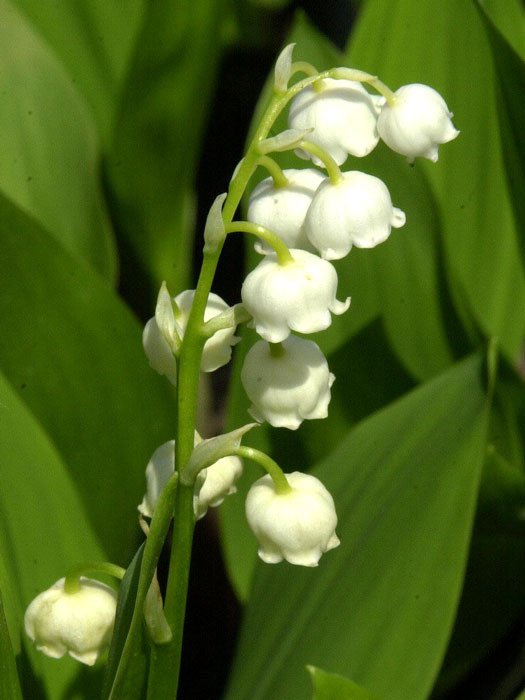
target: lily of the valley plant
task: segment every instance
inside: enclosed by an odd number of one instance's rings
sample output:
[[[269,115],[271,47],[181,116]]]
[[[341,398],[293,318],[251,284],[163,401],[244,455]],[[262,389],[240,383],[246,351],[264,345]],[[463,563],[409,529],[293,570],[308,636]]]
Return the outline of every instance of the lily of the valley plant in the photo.
[[[162,283],[154,315],[143,330],[143,345],[150,366],[175,386],[178,425],[172,440],[158,447],[147,466],[145,496],[138,508],[146,538],[134,615],[114,685],[126,678],[134,632],[145,616],[152,645],[147,698],[161,700],[176,696],[194,522],[233,494],[245,460],[252,460],[267,473],[253,483],[246,500],[246,518],[259,543],[259,558],[272,565],[285,560],[295,565],[317,567],[323,555],[338,546],[336,504],[324,485],[308,472],[309,464],[296,464],[297,470],[286,474],[272,457],[245,444],[255,423],[249,423],[229,433],[204,440],[196,432],[197,398],[200,372],[212,372],[230,361],[239,323],[249,323],[261,338],[247,353],[241,376],[254,421],[295,430],[306,420],[327,418],[334,377],[319,346],[303,336],[329,328],[333,316],[349,312],[351,289],[338,290],[337,271],[331,262],[350,254],[352,247],[374,248],[405,224],[405,213],[393,204],[387,184],[370,173],[358,170],[355,159],[368,155],[381,140],[412,163],[417,156],[437,161],[439,146],[457,137],[446,102],[433,88],[423,85],[406,85],[393,92],[377,78],[359,70],[335,68],[319,73],[313,65],[292,62],[292,44],[277,59],[273,95],[252,140],[234,174],[228,192],[217,197],[210,210],[204,234],[203,261],[196,289],[175,294]],[[56,657],[68,653],[82,663],[93,664],[110,643],[117,602],[111,588],[83,575],[100,572],[121,578],[125,571],[105,562],[77,568],[37,597],[25,612],[26,632],[44,654]],[[255,235],[260,261],[243,282],[242,301],[231,308],[211,290],[221,251],[229,235],[239,232]],[[173,531],[169,576],[163,602],[158,593],[155,569],[171,520]],[[246,220],[233,219],[253,173],[262,166],[270,174],[250,194]],[[310,168],[282,170],[271,154],[292,150],[312,163]],[[289,106],[289,129],[275,136],[269,136],[277,117]],[[345,172],[340,169],[350,158],[351,165]]]

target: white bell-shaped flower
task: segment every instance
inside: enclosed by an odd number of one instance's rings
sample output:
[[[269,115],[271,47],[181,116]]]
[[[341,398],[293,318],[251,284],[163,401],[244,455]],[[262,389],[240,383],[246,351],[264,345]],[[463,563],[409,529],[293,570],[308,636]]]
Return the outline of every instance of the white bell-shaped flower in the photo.
[[[64,577],[56,582],[52,587],[38,595],[29,605],[24,616],[25,631],[37,648],[46,655],[55,658],[60,658],[66,653],[84,664],[93,665],[102,652],[103,653],[110,643],[115,618],[117,599],[113,590],[104,584],[81,576],[79,590],[69,594],[64,589]]]
[[[306,251],[295,249],[291,249],[293,262],[283,265],[278,264],[276,253],[269,253],[246,278],[241,289],[241,294],[244,305],[253,318],[251,324],[262,338],[273,343],[281,342],[287,338],[291,331],[308,334],[326,329],[331,323],[331,312],[337,315],[344,313],[349,308],[350,298],[343,302],[336,300],[337,282],[337,274],[332,264]]]
[[[232,353],[232,346],[239,342],[240,338],[234,335],[236,327],[219,330],[207,340],[204,346],[201,364],[201,372],[211,372],[226,364],[230,361]],[[175,302],[180,311],[180,316],[176,319],[183,335],[188,321],[195,292],[194,290],[186,290],[175,297]],[[219,295],[210,292],[204,314],[204,322],[209,320],[230,308]]]
[[[163,282],[158,298],[155,316],[147,322],[143,334],[143,346],[151,367],[161,374],[167,376],[173,384],[176,379],[176,361],[175,357],[181,344],[190,314],[195,290],[185,290],[174,298],[173,303]],[[207,340],[204,346],[201,364],[201,370],[205,372],[211,372],[228,363],[231,358],[231,347],[240,340],[235,335],[235,327],[220,330]],[[216,294],[209,293],[204,315],[205,322],[225,311],[230,307]]]
[[[241,380],[245,390],[252,403],[250,414],[258,421],[267,420],[273,427],[283,427],[293,430],[297,429],[304,419],[319,419],[326,418],[328,414],[328,406],[331,396],[330,389],[335,378],[329,370],[326,358],[315,342],[291,335],[283,342],[281,347],[273,348],[265,341],[259,341],[247,352],[241,373]]]
[[[259,543],[258,555],[265,563],[277,563],[284,559],[292,564],[315,567],[323,553],[338,546],[340,542],[335,532],[337,517],[332,496],[320,481],[313,476],[296,471],[285,475],[291,488],[288,493],[277,493],[270,475],[265,475],[251,486],[246,499],[246,514],[248,522]]]
[[[400,87],[395,93],[396,100],[392,104],[384,104],[378,119],[378,131],[382,140],[394,151],[406,156],[408,161],[412,164],[416,157],[424,157],[434,162],[438,161],[438,146],[456,138],[459,133],[453,125],[451,120],[453,116],[440,94],[431,87],[421,84],[411,84]]]
[[[299,129],[313,128],[313,132],[309,134],[308,139],[326,150],[340,166],[350,154],[360,157],[367,156],[378,144],[377,117],[384,98],[370,95],[359,82],[344,80],[324,79],[314,87],[309,86],[301,91],[291,102],[288,121],[290,128]],[[316,157],[299,149],[295,153],[306,160],[311,158],[316,165],[323,166],[322,162]]]
[[[354,245],[360,248],[371,248],[386,240],[390,234],[392,226],[397,228],[403,226],[406,220],[404,212],[392,205],[390,194],[386,186],[379,178],[358,171],[342,172],[343,179],[335,184],[328,180],[321,184],[314,197],[305,219],[305,233],[320,252],[323,258],[329,260],[339,259],[345,256]]]
[[[278,235],[289,248],[298,248],[314,252],[314,248],[304,234],[303,225],[307,210],[318,187],[325,178],[324,174],[314,168],[308,168],[302,170],[288,169],[283,172],[290,184],[282,187],[275,187],[274,182],[271,177],[265,179],[256,186],[250,196],[247,217],[249,221],[267,228]],[[255,245],[256,251],[263,254],[273,250],[265,241],[258,241]]]
[[[209,506],[215,507],[221,504],[226,496],[236,492],[235,482],[242,473],[242,460],[234,455],[220,459],[211,466],[201,471],[197,477],[194,501],[194,511],[197,519],[202,518],[206,513]],[[174,472],[175,466],[175,441],[171,440],[160,446],[153,454],[146,468],[146,476],[147,488],[143,499],[137,510],[144,516],[153,517],[154,511],[162,490]],[[195,443],[201,440],[196,432]]]

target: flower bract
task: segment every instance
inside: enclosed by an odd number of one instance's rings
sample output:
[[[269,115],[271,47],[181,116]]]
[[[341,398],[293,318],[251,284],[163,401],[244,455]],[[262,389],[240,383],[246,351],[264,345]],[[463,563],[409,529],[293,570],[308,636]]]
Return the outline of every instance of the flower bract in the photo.
[[[400,87],[395,94],[395,101],[391,104],[385,103],[378,118],[378,131],[382,140],[393,150],[407,157],[408,162],[412,163],[416,157],[424,157],[434,162],[438,161],[438,146],[456,138],[459,133],[453,125],[451,120],[453,116],[440,94],[431,87],[421,84],[411,84]]]
[[[374,149],[378,142],[377,121],[378,111],[385,98],[370,95],[359,82],[344,80],[324,79],[317,83],[315,87],[309,86],[295,96],[290,106],[288,123],[290,128],[299,129],[313,128],[313,132],[308,136],[309,140],[325,149],[339,165],[343,164],[349,154],[360,157],[366,156]],[[311,158],[316,165],[324,164],[316,157],[299,149],[295,152],[302,158]]]
[[[258,553],[261,559],[267,563],[278,563],[284,559],[293,564],[307,566],[317,566],[320,558],[323,553],[338,546],[340,542],[335,532],[337,517],[332,496],[320,481],[313,476],[296,471],[285,476],[292,490],[285,493],[276,493],[273,481],[269,475],[264,476],[253,484],[248,493],[246,503],[246,514],[248,522],[259,543]]]
[[[56,582],[52,587],[38,595],[29,605],[24,616],[25,631],[41,652],[50,657],[59,658],[66,653],[84,664],[93,665],[101,653],[106,649],[110,642],[115,618],[116,606],[116,596],[112,589],[97,581],[82,577],[80,581],[80,590],[68,594],[64,589],[64,577]]]
[[[357,171],[342,173],[342,180],[336,183],[327,180],[321,184],[314,197],[305,219],[305,233],[320,252],[323,258],[329,260],[342,258],[349,252],[353,245],[360,248],[371,248],[386,240],[390,234],[391,228],[403,226],[405,222],[405,213],[392,205],[390,194],[386,186],[379,178]]]
[[[282,265],[278,264],[276,253],[269,253],[246,278],[241,289],[241,294],[244,305],[253,318],[251,323],[262,338],[273,343],[284,341],[293,330],[302,333],[312,333],[326,329],[331,323],[331,313],[342,314],[349,308],[350,298],[343,302],[336,300],[337,282],[337,274],[334,267],[328,262],[306,251],[295,249],[291,249],[293,262]]]
[[[241,373],[241,380],[245,390],[252,403],[250,413],[257,421],[267,420],[273,427],[283,427],[293,430],[297,429],[304,419],[321,419],[327,417],[329,404],[331,396],[330,389],[335,378],[329,371],[326,359],[317,344],[312,341],[290,335],[276,352],[272,352],[268,343],[260,340],[247,352]]]

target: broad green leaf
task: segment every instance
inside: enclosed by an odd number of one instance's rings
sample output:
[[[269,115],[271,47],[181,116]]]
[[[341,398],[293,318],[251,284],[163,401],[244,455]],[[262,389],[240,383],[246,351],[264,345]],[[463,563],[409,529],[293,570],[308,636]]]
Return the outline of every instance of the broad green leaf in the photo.
[[[286,471],[306,471],[342,441],[351,426],[412,388],[413,384],[397,362],[388,345],[379,321],[375,321],[346,342],[340,349],[328,356],[329,367],[337,379],[332,387],[328,418],[323,420],[306,420],[297,431],[273,428],[265,424],[246,438],[245,443],[271,454]],[[257,476],[256,468],[248,463],[241,478],[236,483],[238,494],[225,500],[219,511],[223,550],[226,564],[233,586],[241,600],[247,600],[257,559],[255,541],[248,527],[244,512],[244,502],[248,489]],[[237,347],[230,386],[228,413],[228,424],[233,427],[247,420],[249,401],[240,382],[240,372],[244,356],[257,337],[255,333],[247,331],[243,335],[243,342]]]
[[[342,545],[325,556],[316,570],[286,565],[258,566],[227,699],[285,697],[289,700],[306,698],[307,686],[301,670],[305,663],[329,668],[389,700],[422,700],[428,696],[442,660],[455,614],[462,583],[486,439],[487,405],[480,359],[473,356],[360,423],[314,472],[333,494],[340,519],[337,529]]]
[[[525,610],[525,526],[523,515],[525,507],[525,477],[523,473],[509,464],[490,444],[484,466],[472,545],[458,614],[443,666],[436,687],[437,697],[440,697],[486,657],[520,618]]]
[[[89,104],[97,121],[99,133],[107,140],[110,133],[115,110],[128,64],[140,26],[145,4],[144,0],[128,0],[124,3],[101,0],[90,0],[89,4],[82,0],[54,1],[43,3],[39,0],[17,0],[17,6],[28,18],[37,32],[42,35],[58,57]]]
[[[311,676],[314,688],[313,700],[378,700],[377,697],[371,694],[350,680],[339,675],[329,673],[313,666],[307,666],[308,670]]]
[[[102,700],[109,698],[114,679],[116,674],[132,618],[136,599],[144,544],[142,544],[131,562],[121,583],[114,630],[105,671],[104,684],[102,694]],[[120,698],[130,700],[141,700],[144,696],[147,668],[147,644],[142,627],[133,650],[133,663],[129,665],[125,683],[122,688]]]
[[[33,29],[14,4],[6,0],[0,5],[0,191],[17,205],[31,214],[76,257],[87,261],[111,281],[116,277],[116,263],[113,236],[102,194],[99,172],[99,146],[96,131],[86,104],[77,91],[71,79],[48,46]]]
[[[22,700],[20,685],[17,672],[15,659],[6,620],[1,592],[0,593],[0,698],[3,700]]]
[[[65,462],[94,529],[103,543],[106,556],[125,566],[134,551],[138,532],[136,508],[142,497],[145,485],[144,468],[154,449],[173,436],[173,408],[167,384],[148,367],[141,346],[141,329],[134,318],[96,273],[73,258],[35,222],[0,196],[0,316],[2,323],[0,342],[0,363],[13,388],[48,434]]]
[[[442,371],[452,363],[453,355],[447,335],[445,311],[450,319],[452,313],[445,293],[439,235],[440,227],[437,204],[423,172],[410,167],[379,146],[365,161],[366,171],[382,179],[389,188],[394,204],[405,211],[407,219],[405,226],[398,230],[393,230],[388,240],[372,250],[362,251],[367,255],[374,270],[379,294],[379,309],[392,347],[408,371],[418,380],[424,380]]]
[[[145,286],[152,284],[155,294],[162,280],[166,280],[169,287],[183,288],[189,285],[191,269],[191,247],[194,219],[193,185],[204,122],[213,88],[221,44],[216,37],[222,18],[223,1],[166,2],[155,0],[146,4],[142,25],[130,64],[115,123],[111,149],[107,161],[107,171],[112,197],[120,215],[120,232],[125,241],[124,254],[134,265],[134,280],[129,285],[132,293],[136,288],[137,276],[143,275],[145,284],[140,286],[140,294],[144,297]]]
[[[471,314],[485,335],[498,337],[505,356],[513,362],[525,336],[525,283],[500,150],[497,116],[493,97],[494,77],[489,49],[480,18],[473,3],[443,0],[437,13],[432,4],[409,0],[375,0],[364,4],[346,56],[351,64],[378,75],[394,89],[404,84],[419,82],[429,84],[440,92],[455,116],[453,121],[462,132],[456,140],[440,148],[440,161],[434,164],[417,161],[415,167],[424,170],[438,204],[450,286],[456,306],[466,318]]]
[[[517,700],[525,700],[525,691],[524,689],[516,699]]]
[[[65,575],[68,569],[82,561],[105,560],[103,550],[92,529],[83,506],[76,492],[76,486],[55,446],[3,376],[0,374],[0,456],[2,467],[2,487],[0,491],[0,581],[10,633],[15,653],[20,653],[24,610],[34,597]],[[28,641],[30,659],[38,676],[42,678],[51,700],[58,700],[77,674],[80,664],[68,658],[61,660],[50,659],[35,650]],[[21,679],[26,697],[37,697],[26,684],[32,680],[23,673]]]
[[[497,101],[502,146],[508,185],[514,209],[516,224],[520,232],[522,262],[525,263],[525,205],[523,195],[525,184],[525,139],[522,126],[525,119],[525,108],[521,97],[525,90],[525,9],[512,1],[506,2],[504,12],[500,2],[483,2],[479,0],[477,3],[490,44],[497,78],[495,93]],[[504,24],[505,35],[497,24],[504,18],[510,18],[510,22]],[[516,48],[507,40],[509,35],[513,37]]]

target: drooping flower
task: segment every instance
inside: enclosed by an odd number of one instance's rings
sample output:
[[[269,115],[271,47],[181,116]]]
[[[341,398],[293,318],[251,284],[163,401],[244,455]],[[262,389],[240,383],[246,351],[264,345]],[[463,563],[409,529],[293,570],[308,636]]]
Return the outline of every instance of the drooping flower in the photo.
[[[320,252],[322,257],[328,260],[339,259],[345,256],[354,245],[360,248],[371,248],[386,240],[390,234],[392,226],[398,228],[405,224],[405,213],[392,205],[390,194],[386,186],[379,178],[357,171],[342,173],[342,180],[336,183],[327,180],[321,184],[314,197],[306,216],[304,228],[307,236]]]
[[[431,87],[421,84],[411,84],[400,87],[395,94],[396,98],[393,104],[384,104],[380,113],[377,126],[380,137],[391,149],[407,157],[408,162],[413,164],[415,157],[424,157],[434,162],[438,161],[438,146],[453,140],[458,136],[459,132],[453,125],[451,120],[453,116],[440,94]]]
[[[64,591],[64,577],[56,582],[52,587],[41,593],[31,602],[26,611],[24,618],[25,631],[38,649],[46,655],[55,658],[60,658],[66,653],[84,664],[93,665],[110,643],[115,618],[117,598],[112,589],[98,581],[81,577],[79,590],[71,593]]]
[[[359,82],[343,80],[324,79],[316,83],[316,87],[309,86],[297,94],[291,102],[288,121],[290,128],[299,129],[314,128],[307,139],[320,146],[330,154],[339,165],[343,164],[349,154],[360,157],[366,156],[374,149],[380,139],[377,130],[377,117],[384,98],[369,94]],[[316,157],[299,149],[295,152],[302,158],[311,158],[316,165],[323,166],[322,162]]]
[[[292,564],[315,567],[323,553],[338,546],[340,542],[335,532],[337,517],[332,496],[320,481],[313,476],[296,471],[285,475],[292,490],[285,493],[276,493],[274,483],[269,475],[264,476],[253,484],[248,493],[246,503],[246,514],[248,522],[259,543],[258,556],[267,563],[277,563],[284,559]]]
[[[254,418],[259,421],[267,420],[273,427],[283,427],[293,430],[297,429],[304,419],[321,419],[326,417],[331,396],[330,389],[335,378],[329,371],[326,359],[317,344],[312,341],[291,335],[283,342],[281,347],[273,350],[267,342],[259,341],[253,345],[246,355],[241,373],[241,380],[245,390],[252,403],[249,411]]]
[[[220,459],[211,466],[201,471],[197,478],[195,487],[194,510],[197,519],[202,518],[206,513],[209,506],[215,507],[221,504],[226,496],[236,492],[235,482],[242,473],[242,460],[234,455]],[[175,441],[171,440],[160,446],[153,454],[146,468],[146,475],[147,489],[142,501],[138,508],[139,512],[146,517],[153,517],[154,511],[162,490],[173,473],[175,468]],[[201,440],[196,432],[195,443]]]
[[[244,305],[253,318],[251,323],[262,338],[273,343],[281,342],[287,338],[292,330],[301,333],[312,333],[326,329],[331,323],[331,312],[337,315],[344,313],[349,308],[350,298],[343,302],[336,300],[337,274],[334,267],[328,262],[306,251],[295,249],[291,249],[293,262],[283,265],[279,264],[275,253],[268,254],[246,278],[241,289],[241,294]]]
[[[143,334],[143,346],[151,367],[161,374],[167,376],[173,384],[176,380],[176,355],[180,347],[188,321],[195,293],[195,290],[186,290],[177,295],[172,302],[164,282],[158,296],[155,316],[147,322]],[[231,347],[240,340],[234,335],[236,328],[226,328],[218,331],[205,342],[201,364],[201,371],[211,372],[226,364],[231,358]],[[228,309],[228,305],[217,294],[209,293],[204,315],[205,322]]]
[[[256,186],[250,196],[247,217],[249,221],[264,226],[278,235],[288,247],[304,249],[313,252],[314,248],[304,234],[303,225],[306,213],[314,195],[321,182],[326,178],[322,172],[312,168],[300,170],[290,169],[283,171],[290,184],[282,187],[275,187],[273,178],[266,178]],[[263,253],[271,252],[272,248],[263,241],[258,241],[255,245],[256,252]]]

